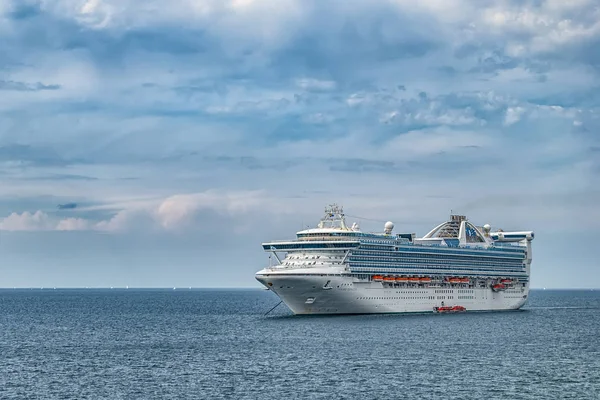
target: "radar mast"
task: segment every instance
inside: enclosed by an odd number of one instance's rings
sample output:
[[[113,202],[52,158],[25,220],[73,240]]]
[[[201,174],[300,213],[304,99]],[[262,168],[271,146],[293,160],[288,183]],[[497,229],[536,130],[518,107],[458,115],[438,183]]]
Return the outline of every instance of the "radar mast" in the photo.
[[[345,220],[344,212],[342,207],[335,203],[333,203],[326,207],[325,208],[325,212],[323,217],[318,224],[318,228],[336,228],[346,230],[348,230]]]

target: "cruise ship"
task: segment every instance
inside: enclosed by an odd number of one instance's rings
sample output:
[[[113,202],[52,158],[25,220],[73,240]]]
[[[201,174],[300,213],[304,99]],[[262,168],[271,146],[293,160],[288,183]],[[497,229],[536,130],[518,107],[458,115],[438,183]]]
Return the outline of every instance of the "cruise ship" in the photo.
[[[315,228],[298,231],[294,240],[273,241],[262,244],[264,250],[270,253],[271,265],[256,273],[256,279],[280,298],[294,314],[357,314],[380,313],[411,313],[515,310],[521,308],[528,299],[530,268],[532,260],[531,245],[534,235],[532,231],[505,232],[497,228],[493,233],[489,224],[481,226],[473,224],[464,215],[450,215],[451,220],[441,223],[420,239],[413,233],[394,233],[394,223],[386,222],[381,233],[362,232],[356,222],[348,227],[342,207],[334,204],[326,207],[323,217]]]

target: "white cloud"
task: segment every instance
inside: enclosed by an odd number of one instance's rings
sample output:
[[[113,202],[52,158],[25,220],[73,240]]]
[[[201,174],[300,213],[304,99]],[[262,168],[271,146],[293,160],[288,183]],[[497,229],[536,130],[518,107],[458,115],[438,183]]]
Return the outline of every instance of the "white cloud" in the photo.
[[[509,107],[506,111],[504,122],[504,124],[508,126],[513,124],[521,120],[522,116],[524,115],[526,111],[525,108],[521,107]]]
[[[20,213],[13,213],[0,221],[0,229],[12,231],[31,231],[50,230],[67,231],[90,230],[109,232],[137,231],[149,229],[179,230],[193,228],[198,224],[197,216],[204,211],[208,211],[232,218],[237,216],[246,215],[260,209],[268,208],[274,211],[285,213],[285,207],[278,207],[275,200],[267,196],[264,191],[222,191],[210,190],[205,192],[198,193],[173,195],[166,198],[152,201],[137,201],[121,203],[117,203],[102,207],[90,207],[83,210],[122,207],[127,207],[118,211],[109,219],[98,221],[76,217],[71,217],[62,219],[50,216],[46,213],[39,210],[34,213],[26,212]]]
[[[228,52],[244,51],[253,48],[253,52],[274,51],[281,49],[296,37],[315,29],[313,22],[323,16],[328,17],[327,26],[316,29],[330,28],[334,32],[341,30],[347,20],[358,20],[378,13],[395,14],[399,19],[408,15],[410,20],[427,21],[410,28],[427,35],[427,29],[434,24],[436,32],[442,32],[443,36],[440,40],[445,40],[451,45],[458,45],[460,41],[481,40],[493,40],[505,36],[505,46],[524,55],[526,51],[541,52],[554,51],[558,48],[597,36],[600,31],[600,11],[595,0],[564,1],[556,0],[525,4],[510,2],[482,2],[430,0],[417,2],[404,0],[385,0],[366,3],[349,3],[305,2],[297,0],[206,0],[200,1],[172,0],[167,8],[162,1],[150,0],[142,3],[132,0],[43,0],[43,9],[63,18],[70,18],[82,25],[94,29],[109,29],[118,32],[154,26],[180,26],[200,29],[222,40],[221,46]],[[382,24],[381,35],[393,38],[402,29],[391,30]]]
[[[81,218],[67,218],[59,221],[56,226],[55,230],[62,231],[81,231],[90,229],[90,225],[91,225],[89,221]]]
[[[202,201],[205,196],[202,194],[198,195],[179,195],[173,196],[165,200],[161,203],[156,211],[157,217],[163,227],[167,229],[175,228],[190,221],[191,216],[199,210],[203,206]]]
[[[368,101],[368,100],[367,96],[363,93],[353,93],[346,99],[346,103],[350,106],[354,106],[362,104]]]
[[[484,121],[480,121],[476,118],[469,114],[469,110],[462,110],[440,109],[430,108],[414,112],[403,113],[402,111],[395,111],[385,114],[380,118],[380,122],[389,123],[394,122],[400,122],[404,124],[437,125],[455,126],[470,125],[477,123],[484,124]]]
[[[286,43],[302,22],[306,9],[299,0],[264,0],[260,1],[240,0],[204,0],[200,1],[180,0],[170,1],[168,8],[162,1],[150,0],[141,3],[134,0],[68,0],[52,1],[44,0],[43,8],[62,18],[71,18],[86,28],[111,30],[115,32],[121,32],[133,29],[143,29],[153,26],[175,26],[199,29],[224,40],[223,48],[226,52],[243,50],[251,45],[273,50]]]
[[[109,219],[90,224],[91,229],[109,233],[115,233],[131,231],[146,232],[150,232],[157,229],[157,227],[151,213],[151,208],[143,207],[137,208],[124,209],[119,211]]]
[[[232,216],[247,213],[260,207],[268,207],[272,202],[266,195],[264,191],[232,192],[221,192],[212,190],[203,193],[187,194],[170,196],[160,203],[157,208],[153,211],[155,217],[163,228],[168,229],[176,229],[189,226],[191,224],[195,223],[194,217],[199,211],[207,209],[220,213]]]
[[[87,0],[81,7],[79,11],[78,19],[81,23],[94,28],[103,28],[107,26],[111,19],[111,18],[115,11],[113,7],[105,1],[99,0]]]
[[[46,213],[38,210],[33,214],[27,211],[20,213],[13,213],[6,217],[0,221],[0,229],[10,231],[27,231],[50,230],[52,229],[52,224]]]
[[[94,229],[93,223],[85,219],[79,218],[73,218],[57,219],[50,216],[44,212],[40,210],[33,213],[27,211],[20,213],[13,213],[3,219],[0,219],[0,230],[11,231],[50,231],[54,230],[59,231],[80,231]]]
[[[473,148],[490,146],[495,140],[492,134],[484,132],[458,131],[443,129],[435,129],[427,132],[421,131],[413,131],[397,137],[392,140],[388,143],[383,153],[393,158],[393,154],[397,154],[397,159],[418,160],[423,160],[424,156],[437,154],[443,152],[451,152],[461,151],[466,147],[473,147]]]
[[[487,30],[491,27],[497,35],[511,35],[509,44],[513,53],[520,48],[519,55],[528,52],[553,52],[562,47],[571,45],[593,37],[597,37],[600,32],[600,9],[595,1],[591,0],[573,1],[558,1],[542,1],[538,7],[524,6],[520,4],[511,5],[507,3],[499,3],[492,7],[483,9],[481,13],[481,21],[480,32]]]
[[[301,88],[305,90],[332,90],[336,88],[336,82],[327,80],[322,80],[306,78],[296,80],[296,85]]]

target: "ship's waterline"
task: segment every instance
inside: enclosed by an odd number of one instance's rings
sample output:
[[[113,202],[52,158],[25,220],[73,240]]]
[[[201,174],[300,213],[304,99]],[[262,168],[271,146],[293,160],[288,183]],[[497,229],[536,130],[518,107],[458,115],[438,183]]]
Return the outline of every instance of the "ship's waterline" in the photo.
[[[342,209],[335,205],[328,207],[317,228],[298,232],[295,240],[264,243],[263,248],[273,254],[278,263],[257,272],[256,279],[279,296],[284,303],[296,314],[422,313],[427,312],[518,310],[526,302],[529,291],[529,275],[533,232],[490,232],[491,226],[476,227],[463,216],[451,216],[451,220],[439,225],[422,238],[415,238],[415,234],[393,234],[393,223],[387,222],[382,233],[362,233],[356,223],[348,229]]]

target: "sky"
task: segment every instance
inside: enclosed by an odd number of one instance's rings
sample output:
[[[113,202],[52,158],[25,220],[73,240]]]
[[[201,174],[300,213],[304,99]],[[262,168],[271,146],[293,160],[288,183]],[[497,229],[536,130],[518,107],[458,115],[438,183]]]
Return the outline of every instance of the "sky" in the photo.
[[[535,230],[531,284],[537,288],[600,288],[597,242],[600,223],[600,4],[595,0],[498,1],[420,0],[323,1],[319,0],[14,0],[0,0],[0,287],[258,287],[253,274],[270,262],[260,245],[263,241],[291,238],[303,227],[316,225],[326,205],[337,201],[364,231],[381,231],[386,220],[394,221],[396,232],[426,233],[452,212],[466,214],[475,224],[492,224],[492,229]]]

